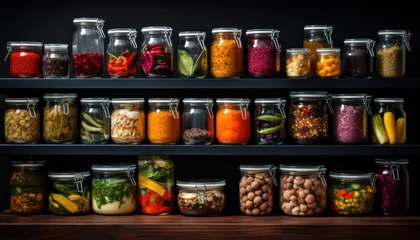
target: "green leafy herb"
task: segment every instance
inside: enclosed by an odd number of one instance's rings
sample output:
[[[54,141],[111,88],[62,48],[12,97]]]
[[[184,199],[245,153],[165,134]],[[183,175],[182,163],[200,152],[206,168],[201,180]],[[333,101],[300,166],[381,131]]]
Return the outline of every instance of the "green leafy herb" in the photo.
[[[178,54],[179,58],[178,63],[179,67],[179,71],[182,75],[187,76],[191,76],[193,75],[194,61],[193,57],[187,52],[183,50],[178,50]]]
[[[172,162],[171,161],[167,161],[160,159],[154,159],[154,160],[142,162],[139,166],[139,173],[144,176],[152,180],[153,180],[163,186],[165,186],[168,184],[173,184],[174,172],[174,167]]]
[[[135,188],[129,179],[94,179],[92,183],[93,192],[93,196],[99,209],[104,205],[118,201],[120,202],[119,209],[124,202],[124,197],[129,198],[134,196],[135,192]]]

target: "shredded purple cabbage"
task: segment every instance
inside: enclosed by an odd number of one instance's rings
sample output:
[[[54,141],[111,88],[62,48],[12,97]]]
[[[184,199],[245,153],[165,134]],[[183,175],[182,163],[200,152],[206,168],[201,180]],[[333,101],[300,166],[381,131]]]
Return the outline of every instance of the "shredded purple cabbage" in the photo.
[[[362,142],[366,141],[367,137],[367,124],[366,113],[363,105],[345,105],[340,103],[334,105],[334,135],[337,142],[344,144],[353,144]]]

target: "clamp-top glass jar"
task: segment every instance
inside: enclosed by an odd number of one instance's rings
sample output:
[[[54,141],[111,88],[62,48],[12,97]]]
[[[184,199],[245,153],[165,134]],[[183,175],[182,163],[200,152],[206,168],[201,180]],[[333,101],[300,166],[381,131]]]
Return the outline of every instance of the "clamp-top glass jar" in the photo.
[[[39,98],[6,98],[5,100],[6,106],[4,131],[5,135],[5,139],[7,143],[35,143],[39,140],[40,132],[40,116],[38,106]]]
[[[103,76],[104,54],[104,42],[105,34],[103,31],[104,20],[97,18],[76,18],[72,21],[76,27],[73,37],[72,52],[73,56],[73,75],[77,78],[84,78],[101,77]]]
[[[201,98],[187,98],[183,100],[184,105],[184,109],[182,119],[182,136],[184,143],[190,145],[197,144],[209,144],[213,141],[214,133],[214,124],[213,103],[213,99]]]
[[[208,67],[208,57],[207,48],[204,41],[206,36],[206,32],[192,31],[188,31],[179,33],[178,54],[178,72],[181,77],[186,77],[203,78],[207,75]]]
[[[246,30],[246,34],[248,38],[248,73],[253,77],[271,77],[279,75],[281,71],[280,59],[281,53],[281,46],[278,41],[279,33],[280,31],[276,29],[254,29],[250,30]]]
[[[354,78],[371,78],[373,74],[374,70],[374,53],[375,41],[371,39],[346,39],[344,42],[345,47],[343,60],[344,70],[344,76]]]
[[[151,26],[149,27],[143,27],[141,31],[144,37],[143,42],[141,46],[140,60],[140,64],[143,75],[147,77],[171,77],[173,74],[173,48],[171,40],[172,31],[172,27],[162,26]]]
[[[310,72],[310,49],[306,48],[294,48],[290,49],[286,49],[287,60],[286,61],[286,74],[288,78],[307,78]]]
[[[147,129],[147,133],[150,143],[155,144],[176,144],[180,140],[181,134],[180,130],[181,126],[180,115],[178,108],[179,103],[179,99],[175,98],[150,98],[149,101],[149,108]]]
[[[304,27],[305,37],[303,47],[310,49],[310,58],[311,60],[310,65],[311,69],[309,77],[316,77],[316,72],[317,54],[316,49],[321,48],[333,48],[333,42],[332,37],[333,27],[328,25],[308,25]]]
[[[107,98],[83,98],[81,99],[80,124],[80,137],[83,143],[88,144],[103,144],[108,142],[110,134],[110,118],[111,116],[109,110],[110,100]]]
[[[282,144],[286,136],[286,114],[284,110],[286,104],[286,100],[282,98],[259,98],[255,100],[254,126],[255,128],[254,134],[257,144]]]
[[[241,40],[242,30],[235,28],[216,28],[212,30],[213,38],[211,48],[211,75],[216,78],[239,78],[243,73],[243,49]]]
[[[108,58],[107,65],[108,73],[110,77],[115,78],[120,78],[135,77],[137,70],[137,45],[136,41],[137,33],[136,29],[126,28],[118,28],[114,29],[108,29],[108,35],[110,39],[107,49]]]
[[[43,44],[42,42],[35,42],[20,41],[16,42],[7,42],[7,54],[4,61],[6,61],[10,54],[10,73],[11,77],[21,78],[36,78],[41,77],[42,55],[41,53]]]
[[[43,68],[43,78],[69,78],[69,65],[68,48],[68,44],[44,44]]]
[[[216,118],[216,138],[220,144],[245,144],[249,141],[251,134],[251,119],[250,115],[249,108],[250,99],[232,98],[222,98],[216,100],[218,107]]]
[[[337,78],[341,76],[341,49],[337,48],[319,48],[316,50],[317,54],[316,71],[316,76],[322,78]]]
[[[142,98],[113,98],[112,103],[113,109],[111,117],[111,137],[113,142],[119,144],[140,144],[144,141],[146,133],[146,121],[145,114],[143,109],[144,99]]]

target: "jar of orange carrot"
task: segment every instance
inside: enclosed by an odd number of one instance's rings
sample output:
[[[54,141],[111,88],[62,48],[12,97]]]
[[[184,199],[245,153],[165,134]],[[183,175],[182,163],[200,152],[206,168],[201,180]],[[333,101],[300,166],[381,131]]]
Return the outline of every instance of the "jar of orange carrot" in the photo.
[[[171,98],[150,98],[149,101],[149,108],[147,124],[147,133],[150,144],[176,144],[180,140],[181,132],[180,128],[181,124],[180,119],[180,114],[178,108],[179,103],[179,99]]]

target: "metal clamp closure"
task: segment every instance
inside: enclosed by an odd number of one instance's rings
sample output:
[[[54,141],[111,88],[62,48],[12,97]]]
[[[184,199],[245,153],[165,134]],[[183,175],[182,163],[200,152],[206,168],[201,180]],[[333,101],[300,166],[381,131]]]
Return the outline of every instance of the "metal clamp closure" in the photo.
[[[203,50],[205,49],[205,45],[204,41],[205,39],[205,35],[201,33],[198,33],[197,38],[198,42],[202,51]]]
[[[165,30],[164,33],[165,39],[169,47],[171,48],[172,46],[171,37],[170,39],[171,35],[171,31],[167,30]]]
[[[371,182],[372,187],[375,193],[377,192],[376,185],[376,181],[379,175],[377,174],[373,175],[372,175],[370,180]]]
[[[280,109],[281,116],[284,118],[282,119],[286,119],[287,116],[284,109],[286,105],[286,100],[282,99],[279,99],[278,106],[279,111]]]
[[[276,49],[280,51],[281,50],[281,46],[278,41],[279,33],[279,31],[277,30],[273,30],[271,34],[271,39],[273,42],[276,48]]]
[[[67,114],[65,115],[69,114],[69,105],[71,101],[71,100],[68,96],[64,96],[64,94],[61,99],[61,102],[63,109],[64,114]]]
[[[374,48],[376,41],[369,39],[371,40],[368,40],[367,44],[367,48],[372,58],[373,56],[374,58]]]
[[[11,52],[12,52],[11,43],[9,43],[11,42],[7,43],[6,50],[7,48],[7,53],[5,57],[4,61],[7,61],[8,58]]]
[[[327,40],[328,45],[329,44],[332,44],[332,36],[333,28],[331,27],[326,27],[324,31],[324,34]]]
[[[319,167],[318,173],[319,174],[317,174],[321,181],[324,186],[327,187],[327,182],[325,177],[327,169],[322,167],[320,169]]]
[[[35,118],[37,117],[35,109],[35,101],[32,99],[27,99],[27,108],[29,111],[31,118]]]
[[[403,41],[404,41],[408,51],[411,51],[411,47],[410,46],[409,41],[411,37],[412,33],[411,34],[408,30],[407,33],[405,33],[403,37]]]
[[[101,38],[105,38],[106,37],[104,32],[103,29],[104,24],[103,21],[98,19],[96,23],[96,26],[99,31]]]
[[[368,114],[371,115],[372,115],[372,113],[370,105],[371,100],[372,96],[370,95],[365,95],[363,101],[364,106],[367,111]]]
[[[134,48],[138,49],[136,48],[138,48],[136,41],[137,36],[137,32],[135,31],[129,30],[129,34],[128,32],[129,39]]]
[[[396,162],[391,162],[391,169],[393,177],[394,180],[398,181],[400,179],[399,176],[399,166],[394,163]]]
[[[243,99],[241,99],[240,105],[240,109],[241,115],[243,120],[246,120],[247,118],[247,110],[249,105],[249,101],[243,101]]]
[[[328,94],[327,96],[326,94],[326,102],[328,106],[331,113],[334,114],[334,111],[331,103],[332,101],[332,95]]]
[[[108,98],[104,98],[102,101],[101,105],[104,112],[106,118],[110,118],[111,116],[109,111],[110,101]]]
[[[213,108],[213,104],[209,99],[206,104],[206,108],[210,117],[210,118],[214,118]]]
[[[83,193],[84,189],[83,188],[83,176],[80,174],[76,174],[74,180],[74,182],[76,186],[78,192]]]
[[[176,101],[175,103],[173,99],[169,100],[171,101],[170,104],[170,109],[174,118],[177,119],[179,118],[178,108],[178,104]]]
[[[200,204],[204,204],[205,200],[206,186],[205,184],[199,185],[199,184],[195,186],[196,196],[198,200],[199,205]]]
[[[274,168],[273,166],[271,169],[270,167],[269,173],[272,179],[275,186],[279,186],[278,185],[275,174],[276,170],[275,166]]]
[[[127,176],[130,180],[133,186],[136,186],[136,182],[133,176],[134,176],[135,171],[136,170],[132,168],[128,168],[126,171]]]
[[[237,29],[235,30],[233,35],[235,40],[238,47],[238,48],[242,48],[241,37],[241,30]]]

